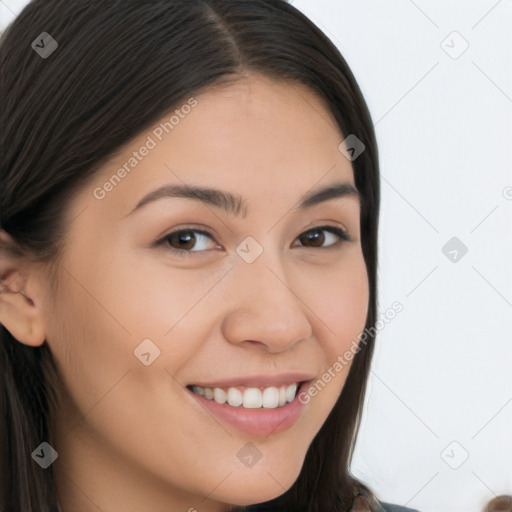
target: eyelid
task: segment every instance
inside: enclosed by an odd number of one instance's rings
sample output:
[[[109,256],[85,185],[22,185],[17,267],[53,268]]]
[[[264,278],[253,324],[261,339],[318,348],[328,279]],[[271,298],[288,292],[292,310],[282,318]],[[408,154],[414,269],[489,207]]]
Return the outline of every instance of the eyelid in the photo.
[[[180,249],[176,249],[170,246],[164,247],[171,236],[181,232],[192,231],[207,237],[213,241],[215,241],[215,235],[209,231],[192,225],[188,225],[175,229],[157,240],[151,244],[151,248],[164,248],[181,257],[191,254],[200,254],[209,250],[209,249],[197,251]],[[338,242],[325,247],[301,247],[308,249],[321,249],[326,250],[331,249],[335,249],[347,242],[354,242],[353,238],[349,235],[348,230],[340,225],[322,224],[315,226],[313,225],[309,228],[301,232],[296,238],[296,240],[301,236],[315,230],[326,231],[338,237]]]

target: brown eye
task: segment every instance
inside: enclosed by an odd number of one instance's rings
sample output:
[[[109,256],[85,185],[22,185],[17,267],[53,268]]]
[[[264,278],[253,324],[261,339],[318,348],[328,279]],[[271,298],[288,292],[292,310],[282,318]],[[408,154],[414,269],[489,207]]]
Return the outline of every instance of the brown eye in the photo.
[[[193,230],[184,230],[182,231],[178,231],[171,234],[167,236],[167,240],[170,246],[177,248],[172,245],[175,243],[179,245],[178,249],[192,249],[196,242],[196,238]]]
[[[317,228],[307,232],[299,237],[300,243],[306,243],[307,247],[311,242],[313,247],[320,247],[324,244],[325,236],[322,232],[323,230]]]
[[[185,256],[189,253],[201,252],[205,249],[195,250],[191,250],[196,248],[196,244],[207,239],[213,240],[213,236],[208,232],[203,230],[189,228],[187,229],[182,229],[172,232],[154,243],[154,247],[166,246],[172,252],[180,256]]]
[[[306,232],[299,236],[299,240],[307,247],[320,248],[324,248],[323,245],[325,243],[326,237],[322,232],[327,232],[335,235],[343,241],[349,241],[352,239],[348,236],[347,232],[340,228],[332,226],[321,226]],[[325,247],[326,248],[335,245],[335,243],[332,243]]]
[[[163,247],[180,257],[199,254],[208,250],[208,248],[197,248],[197,245],[209,239],[214,242],[214,235],[206,231],[190,227],[172,232],[153,243],[153,247]],[[321,248],[326,249],[338,246],[335,240],[327,245],[323,245],[330,239],[322,232],[326,232],[332,235],[336,235],[341,242],[352,240],[346,231],[338,227],[332,226],[321,226],[309,230],[300,235],[298,239],[305,248]]]

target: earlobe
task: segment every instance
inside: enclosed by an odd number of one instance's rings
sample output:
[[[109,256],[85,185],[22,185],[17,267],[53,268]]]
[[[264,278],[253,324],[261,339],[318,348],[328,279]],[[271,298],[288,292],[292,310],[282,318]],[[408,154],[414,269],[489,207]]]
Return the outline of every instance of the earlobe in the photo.
[[[3,284],[0,293],[0,322],[11,334],[15,339],[24,344],[35,347],[42,345],[45,340],[45,334],[41,317],[37,307],[32,299],[26,296],[22,292],[13,290]]]
[[[42,312],[40,308],[41,300],[35,300],[27,286],[27,279],[23,277],[20,271],[22,267],[20,260],[7,251],[6,247],[12,243],[12,239],[5,232],[0,230],[0,322],[12,335],[15,339],[24,344],[35,347],[43,344],[45,340],[45,331]]]

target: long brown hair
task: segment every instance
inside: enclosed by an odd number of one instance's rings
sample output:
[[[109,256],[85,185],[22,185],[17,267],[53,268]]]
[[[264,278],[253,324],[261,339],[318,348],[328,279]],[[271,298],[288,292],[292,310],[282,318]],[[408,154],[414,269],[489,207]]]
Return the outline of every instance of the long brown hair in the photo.
[[[501,495],[497,496],[488,502],[484,511],[482,512],[512,512],[512,496],[508,495]]]
[[[310,446],[298,479],[287,492],[270,502],[238,509],[247,511],[328,512],[348,510],[356,493],[363,491],[377,504],[371,490],[350,473],[350,465],[357,436],[373,351],[377,302],[377,240],[380,194],[377,145],[370,114],[357,82],[337,47],[306,16],[284,0],[32,0],[6,29],[0,40],[1,110],[3,132],[1,168],[1,227],[15,240],[13,247],[0,247],[48,266],[50,278],[56,275],[63,236],[66,228],[65,213],[75,192],[92,180],[105,159],[191,95],[240,77],[245,71],[255,71],[270,78],[303,84],[326,101],[344,138],[353,133],[365,146],[364,152],[353,161],[355,184],[361,195],[361,243],[368,274],[370,297],[365,331],[371,332],[360,345],[339,399]],[[21,344],[1,325],[0,330],[0,509],[4,512],[57,512],[58,496],[51,467],[44,471],[31,459],[31,453],[44,440],[53,444],[52,422],[58,407],[56,391],[60,379],[47,343],[35,348]],[[30,44],[45,31],[59,44],[52,54],[43,58]]]

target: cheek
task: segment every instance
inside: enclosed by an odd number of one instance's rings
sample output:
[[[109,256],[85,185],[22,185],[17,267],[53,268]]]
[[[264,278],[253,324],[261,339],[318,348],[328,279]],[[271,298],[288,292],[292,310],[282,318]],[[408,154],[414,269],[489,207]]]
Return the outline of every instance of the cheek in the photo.
[[[302,399],[317,409],[318,429],[334,406],[343,388],[358,347],[360,335],[364,329],[368,311],[369,289],[366,268],[362,255],[353,260],[314,279],[316,286],[315,291],[303,296],[313,313],[312,319],[315,323],[319,348],[322,352],[323,366],[322,371],[310,387],[303,391]]]
[[[68,257],[64,264],[67,271],[63,271],[61,292],[50,313],[55,317],[48,323],[57,330],[49,334],[48,340],[68,387],[80,402],[80,407],[86,410],[129,371],[131,377],[143,379],[143,373],[147,368],[134,353],[145,339],[154,343],[152,356],[160,351],[162,356],[155,359],[151,366],[153,370],[168,370],[173,373],[186,363],[197,350],[193,340],[200,342],[199,329],[205,328],[204,319],[212,314],[212,302],[207,296],[227,269],[215,271],[207,268],[203,270],[182,268],[165,263],[165,256],[150,252],[143,254],[120,244],[116,247],[104,245],[88,258]],[[180,331],[187,334],[187,343],[169,343],[179,337]]]
[[[133,337],[127,329],[122,317],[116,315],[117,311],[102,293],[101,288],[92,280],[84,279],[84,275],[74,277],[66,277],[63,292],[55,306],[55,310],[50,321],[52,328],[49,332],[47,339],[66,386],[82,414],[92,409],[97,402],[134,366],[136,361],[132,354]]]
[[[128,247],[123,247],[123,260],[109,270],[109,284],[99,283],[106,301],[113,306],[118,316],[129,331],[135,333],[140,337],[147,337],[151,334],[165,341],[169,338],[168,334],[178,323],[187,322],[192,318],[197,321],[199,311],[209,303],[207,296],[216,283],[227,270],[198,265],[194,268],[183,264],[180,268],[180,263],[177,257],[166,259],[165,251],[156,249],[146,249],[134,250]],[[99,280],[104,276],[98,275]]]
[[[48,320],[49,329],[47,339],[67,389],[81,414],[88,412],[128,375],[139,383],[144,382],[144,372],[146,368],[133,352],[145,338],[158,340],[172,325],[172,317],[168,313],[166,322],[166,309],[172,310],[160,294],[163,287],[157,287],[137,270],[139,261],[126,258],[126,253],[121,255],[118,248],[106,246],[96,247],[94,253],[85,258],[79,256],[86,249],[79,243],[63,263],[59,295],[53,300]]]
[[[364,328],[368,311],[369,289],[366,267],[361,257],[352,264],[325,276],[323,286],[319,287],[311,307],[321,320],[326,337],[324,348],[330,359],[334,359],[345,351],[354,340],[359,341],[359,335]]]

